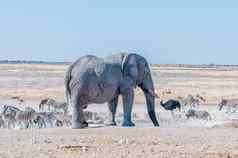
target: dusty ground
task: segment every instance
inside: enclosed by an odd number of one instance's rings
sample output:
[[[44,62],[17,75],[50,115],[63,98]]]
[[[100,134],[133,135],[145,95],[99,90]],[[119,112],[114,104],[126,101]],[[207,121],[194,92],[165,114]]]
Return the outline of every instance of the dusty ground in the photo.
[[[61,128],[56,129],[4,130],[0,130],[0,158],[9,157],[30,158],[35,157],[50,158],[59,157],[123,157],[195,157],[238,157],[238,117],[237,112],[231,115],[218,111],[216,105],[220,100],[222,96],[226,98],[238,98],[238,67],[204,68],[186,68],[166,66],[157,66],[152,68],[152,72],[155,83],[157,93],[162,97],[162,92],[171,92],[171,94],[166,94],[163,99],[172,98],[189,94],[199,94],[206,98],[206,103],[200,108],[210,111],[213,121],[189,120],[182,118],[172,120],[171,115],[160,107],[157,99],[157,104],[156,108],[161,127],[159,128],[153,128],[147,117],[143,96],[141,90],[136,90],[136,99],[134,109],[135,117],[144,118],[136,121],[137,128],[122,128],[119,126],[115,128],[103,127],[99,126],[98,128],[92,127],[88,129],[78,130],[65,129]],[[20,107],[31,106],[36,108],[40,100],[44,98],[51,97],[61,101],[64,101],[64,75],[67,65],[59,65],[15,64],[2,64],[0,67],[0,104],[12,104]],[[88,108],[94,111],[106,111],[106,105],[93,105]],[[15,96],[18,96],[25,100],[22,104],[10,98]],[[121,105],[118,112],[122,112]],[[120,123],[121,120],[116,120]]]
[[[0,130],[0,158],[7,158],[15,157],[22,158],[60,158],[95,157],[108,158],[115,157],[122,158],[139,157],[143,158],[148,157],[178,157],[209,158],[213,157],[222,158],[238,157],[238,136],[237,138],[238,129],[217,129],[195,128],[130,128],[92,128],[83,130],[61,129],[26,130],[18,131],[14,131]]]

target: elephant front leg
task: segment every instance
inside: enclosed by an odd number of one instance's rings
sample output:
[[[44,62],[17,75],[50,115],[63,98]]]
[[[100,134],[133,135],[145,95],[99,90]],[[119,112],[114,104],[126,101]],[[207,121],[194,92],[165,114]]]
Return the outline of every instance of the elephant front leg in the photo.
[[[129,89],[131,90],[127,90],[126,93],[124,93],[122,94],[123,104],[124,118],[122,126],[128,127],[133,126],[134,126],[136,125],[132,122],[131,117],[132,109],[134,98],[134,93],[133,89]]]
[[[108,126],[116,126],[115,118],[117,106],[118,104],[118,96],[116,97],[112,100],[109,102],[108,103],[109,114],[108,119],[105,124]]]
[[[86,122],[84,117],[82,105],[81,105],[79,100],[80,100],[78,96],[76,95],[74,96],[72,96],[72,128],[75,129],[83,128],[88,127],[88,123]]]

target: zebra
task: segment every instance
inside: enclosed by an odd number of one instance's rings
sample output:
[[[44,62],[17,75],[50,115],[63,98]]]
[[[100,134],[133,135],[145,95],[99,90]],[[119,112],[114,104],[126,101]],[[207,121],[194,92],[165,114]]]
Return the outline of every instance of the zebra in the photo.
[[[36,123],[37,127],[38,128],[46,128],[47,127],[46,124],[45,120],[43,116],[44,115],[36,114],[36,116],[34,120],[33,121],[35,125]]]
[[[48,111],[50,111],[50,105],[54,104],[56,101],[54,99],[50,98],[48,98],[41,100],[41,101],[39,105],[39,111],[43,111],[46,104],[48,107]]]
[[[53,126],[54,128],[54,123],[57,119],[54,113],[52,112],[37,112],[36,115],[34,122],[34,123],[38,125],[38,128],[44,128],[42,127],[46,128],[48,123],[52,129]]]
[[[84,116],[87,121],[93,124],[99,124],[104,123],[104,119],[96,112],[86,111],[82,112],[84,113]]]
[[[54,102],[56,103],[51,106],[54,108],[54,112],[61,110],[63,110],[63,113],[66,114],[68,113],[68,104],[64,102],[60,103],[61,102]]]
[[[200,105],[199,99],[198,99],[193,96],[189,94],[185,99],[185,106],[188,105],[191,107],[195,107]]]
[[[67,115],[60,113],[56,113],[55,116],[57,120],[62,122],[62,126],[68,127],[71,126],[72,123],[71,122],[72,116],[71,115]]]
[[[200,100],[204,102],[206,101],[204,98],[197,94],[195,97],[193,95],[189,94],[188,96],[183,98],[184,97],[178,96],[177,98],[181,104],[184,110],[184,106],[190,106],[192,108],[198,107],[200,104]]]
[[[63,127],[63,121],[57,119],[55,122],[55,126],[58,127]]]
[[[197,93],[196,98],[197,98],[203,102],[205,103],[206,101],[206,99],[200,95],[198,94]]]
[[[20,109],[16,107],[12,106],[5,105],[3,106],[2,117],[4,121],[7,125],[8,129],[12,127],[13,128],[15,128],[16,119],[16,115],[19,110],[20,112]]]
[[[21,111],[17,111],[16,114],[15,119],[18,124],[18,125],[22,126],[20,125],[25,125],[25,128],[29,128],[31,125],[32,127],[36,116],[36,112],[31,110],[24,111],[20,110]]]
[[[224,99],[222,98],[220,103],[218,105],[220,112],[222,110],[225,105],[226,109],[226,113],[231,112],[233,113],[237,111],[238,107],[238,99]]]
[[[39,105],[39,110],[42,111],[44,110],[44,106],[48,106],[48,111],[51,111],[51,108],[53,108],[54,112],[61,110],[63,110],[63,111],[65,115],[68,111],[68,104],[64,102],[58,102],[55,100],[51,98],[47,98],[42,100],[41,101]]]
[[[186,113],[185,115],[187,118],[188,119],[192,117],[193,118],[195,118],[200,119],[207,120],[207,121],[212,119],[211,115],[206,111],[204,110],[199,110],[189,109]]]

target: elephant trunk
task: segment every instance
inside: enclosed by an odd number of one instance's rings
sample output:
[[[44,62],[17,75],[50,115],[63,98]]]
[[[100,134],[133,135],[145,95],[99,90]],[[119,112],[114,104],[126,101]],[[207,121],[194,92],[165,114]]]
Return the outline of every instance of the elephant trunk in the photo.
[[[148,113],[150,118],[154,125],[155,126],[159,126],[159,124],[156,117],[155,110],[155,100],[154,96],[149,95],[151,94],[146,94],[146,101]]]
[[[143,81],[143,82],[140,86],[144,93],[146,99],[147,109],[149,116],[154,125],[155,126],[159,126],[159,124],[156,117],[155,108],[155,98],[159,97],[158,96],[154,91],[153,83],[152,80],[145,80],[147,81]]]

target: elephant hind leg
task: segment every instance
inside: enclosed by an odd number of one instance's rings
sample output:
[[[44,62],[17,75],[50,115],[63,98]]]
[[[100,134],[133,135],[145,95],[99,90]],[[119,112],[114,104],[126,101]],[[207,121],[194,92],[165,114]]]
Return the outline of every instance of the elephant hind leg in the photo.
[[[109,114],[108,119],[105,124],[108,126],[116,126],[115,118],[117,106],[118,104],[118,96],[116,96],[113,100],[109,101],[108,104]]]
[[[83,128],[88,127],[88,123],[85,120],[83,112],[83,107],[82,105],[84,104],[80,103],[80,99],[79,94],[74,95],[76,94],[72,95],[72,128],[75,129]]]

